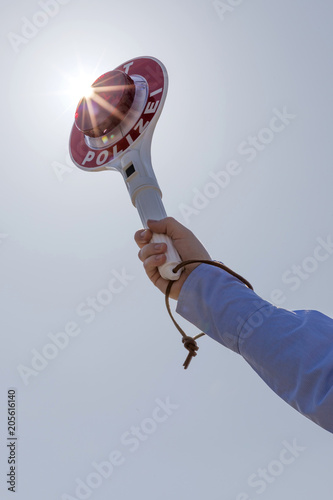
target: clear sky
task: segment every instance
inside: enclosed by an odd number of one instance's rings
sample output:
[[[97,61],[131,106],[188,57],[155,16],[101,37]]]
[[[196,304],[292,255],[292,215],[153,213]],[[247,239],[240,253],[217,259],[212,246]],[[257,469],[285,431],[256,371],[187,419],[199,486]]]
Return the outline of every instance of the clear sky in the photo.
[[[251,500],[261,497],[267,500],[328,498],[332,491],[332,436],[290,408],[263,383],[242,358],[206,337],[199,340],[199,354],[186,372],[182,367],[186,352],[166,310],[163,295],[147,280],[133,236],[142,223],[117,172],[86,173],[73,166],[68,155],[69,137],[84,75],[91,84],[95,78],[136,56],[154,56],[163,62],[169,74],[169,93],[153,139],[152,158],[167,213],[189,227],[203,243],[214,260],[221,260],[247,278],[260,296],[290,310],[316,309],[332,317],[333,254],[322,260],[315,258],[318,245],[325,248],[333,238],[332,165],[332,4],[325,0],[234,1],[186,0],[155,1],[21,0],[1,3],[1,141],[2,157],[0,192],[1,407],[0,496],[6,500],[14,496],[8,490],[7,391],[14,386],[17,394],[17,500],[138,499]],[[104,292],[112,278],[119,288],[106,305]],[[90,297],[101,297],[98,311],[88,313]],[[24,382],[18,367],[32,367],[39,366]],[[176,319],[190,335],[199,331],[177,315]],[[295,447],[288,464],[280,462],[287,448]],[[45,365],[40,356],[44,348],[52,358]]]

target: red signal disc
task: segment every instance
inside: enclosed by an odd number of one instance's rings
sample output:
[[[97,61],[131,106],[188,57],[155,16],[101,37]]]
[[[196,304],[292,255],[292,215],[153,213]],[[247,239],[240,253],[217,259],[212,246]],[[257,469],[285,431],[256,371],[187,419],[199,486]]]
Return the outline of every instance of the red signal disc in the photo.
[[[119,66],[115,70],[101,76],[93,85],[98,85],[98,81],[104,82],[117,71],[121,76],[116,78],[124,84],[123,90],[118,94],[106,96],[110,101],[111,106],[120,106],[124,115],[132,99],[131,82],[136,75],[143,77],[148,85],[148,95],[146,104],[141,114],[128,132],[115,143],[104,149],[93,149],[86,143],[85,136],[94,137],[103,135],[103,131],[111,129],[117,125],[117,113],[108,113],[112,116],[102,113],[95,125],[84,116],[83,109],[87,109],[81,100],[77,109],[78,115],[72,128],[70,140],[70,151],[72,159],[77,166],[86,170],[101,170],[103,166],[118,157],[137,141],[158,112],[164,101],[168,84],[166,71],[158,60],[148,57],[141,57],[129,61]]]

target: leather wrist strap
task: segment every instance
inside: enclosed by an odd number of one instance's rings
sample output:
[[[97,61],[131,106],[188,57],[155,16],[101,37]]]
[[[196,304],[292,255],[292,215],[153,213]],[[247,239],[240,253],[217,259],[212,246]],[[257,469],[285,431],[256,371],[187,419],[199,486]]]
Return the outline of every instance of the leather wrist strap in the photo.
[[[165,295],[166,306],[170,316],[174,324],[181,334],[183,338],[182,341],[185,347],[189,352],[189,353],[183,365],[185,370],[187,369],[193,357],[195,357],[199,348],[196,342],[197,339],[205,335],[203,332],[193,337],[187,336],[185,332],[181,328],[175,320],[171,312],[169,301],[169,296],[173,285],[175,281],[170,280],[167,287]],[[249,288],[253,290],[252,285],[244,278],[227,267],[223,264],[217,261],[203,260],[190,260],[179,263],[173,270],[175,273],[181,268],[187,265],[195,263],[203,263],[215,266],[220,268],[227,272],[238,279],[242,282]]]

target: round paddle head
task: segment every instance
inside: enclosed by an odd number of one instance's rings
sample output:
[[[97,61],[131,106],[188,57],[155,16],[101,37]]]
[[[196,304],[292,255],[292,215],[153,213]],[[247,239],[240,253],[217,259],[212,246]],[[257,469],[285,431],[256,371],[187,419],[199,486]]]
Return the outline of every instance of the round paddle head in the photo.
[[[166,69],[159,60],[149,57],[140,57],[127,62],[119,66],[114,70],[104,74],[91,85],[91,93],[80,100],[75,113],[75,121],[71,132],[70,143],[70,152],[73,162],[81,169],[94,171],[108,169],[119,169],[119,159],[131,148],[137,148],[139,140],[144,138],[145,131],[149,128],[153,131],[164,104],[167,92],[168,80]],[[146,134],[148,140],[150,136]]]

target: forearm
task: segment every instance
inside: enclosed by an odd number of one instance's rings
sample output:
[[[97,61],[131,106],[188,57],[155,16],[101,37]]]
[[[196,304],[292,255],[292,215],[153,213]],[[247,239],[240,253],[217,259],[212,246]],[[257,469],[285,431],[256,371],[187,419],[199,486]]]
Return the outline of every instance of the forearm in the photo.
[[[316,311],[289,311],[276,307],[262,299],[238,280],[219,268],[203,264],[194,270],[184,284],[178,299],[177,312],[215,340],[227,347],[242,355],[269,387],[294,408],[327,430],[333,433],[333,320]]]

